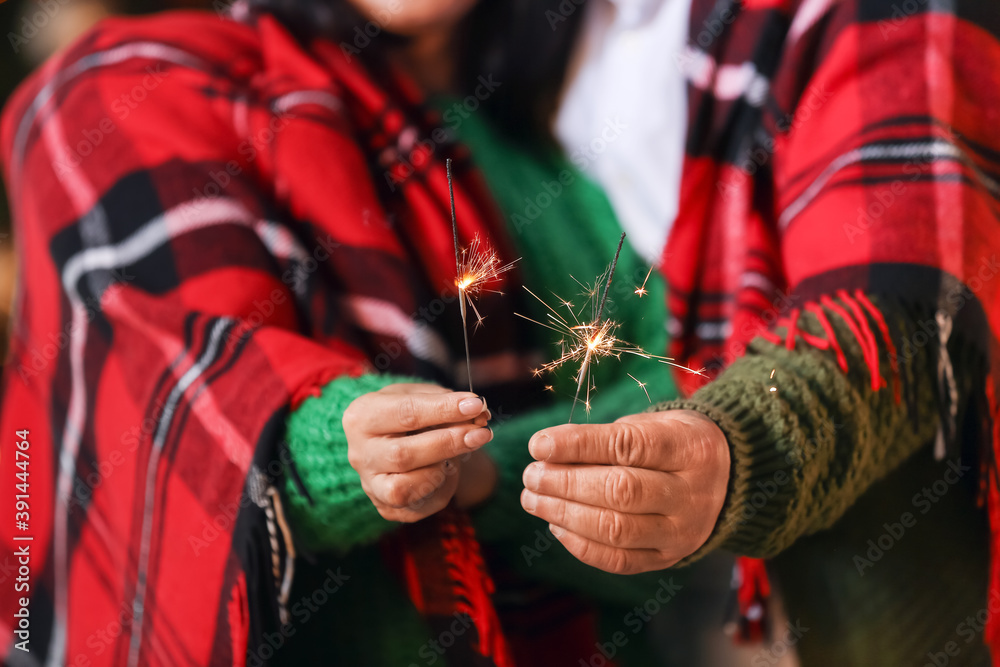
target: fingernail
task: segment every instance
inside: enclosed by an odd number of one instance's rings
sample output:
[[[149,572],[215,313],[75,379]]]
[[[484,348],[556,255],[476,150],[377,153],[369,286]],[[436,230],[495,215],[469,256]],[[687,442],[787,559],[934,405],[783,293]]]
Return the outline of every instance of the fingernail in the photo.
[[[534,513],[537,507],[538,495],[527,489],[522,492],[521,501],[522,506],[528,513]]]
[[[563,528],[556,526],[552,524],[549,524],[549,531],[557,538],[561,537],[565,532]]]
[[[487,428],[479,428],[467,432],[464,438],[464,442],[467,447],[471,449],[477,449],[482,447],[492,440],[493,435],[491,430]]]
[[[529,442],[529,451],[533,458],[539,461],[547,460],[551,456],[553,448],[552,438],[546,433],[534,435]]]
[[[532,463],[525,468],[522,479],[525,488],[537,491],[542,474],[541,464]]]
[[[462,400],[459,404],[460,411],[463,415],[470,416],[474,416],[479,414],[485,409],[485,402],[478,398],[471,398],[471,397]]]

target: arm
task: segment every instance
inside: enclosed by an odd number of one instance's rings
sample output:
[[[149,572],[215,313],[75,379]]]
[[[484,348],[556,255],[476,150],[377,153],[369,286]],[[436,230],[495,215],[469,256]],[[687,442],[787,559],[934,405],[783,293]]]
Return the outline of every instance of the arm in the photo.
[[[782,254],[795,308],[716,380],[687,401],[663,407],[689,410],[630,417],[607,427],[549,429],[536,435],[530,447],[538,460],[523,504],[565,531],[560,540],[581,559],[611,571],[634,572],[679,562],[716,545],[753,555],[775,554],[800,536],[830,526],[871,485],[936,436],[945,447],[955,442],[966,413],[981,427],[996,287],[990,263],[997,239],[995,183],[979,166],[997,144],[988,119],[1000,102],[990,81],[1000,55],[993,37],[969,20],[932,13],[905,19],[883,36],[877,17],[857,22],[852,3],[837,3],[829,11],[843,15],[823,19],[787,48],[788,66],[775,79],[776,108],[801,121],[781,129],[772,156]],[[810,78],[791,70],[806,62],[821,63]],[[825,92],[826,102],[814,107],[816,90]],[[865,205],[881,202],[873,219]],[[808,105],[811,121],[795,113]],[[858,69],[858,47],[864,50],[864,66]]]

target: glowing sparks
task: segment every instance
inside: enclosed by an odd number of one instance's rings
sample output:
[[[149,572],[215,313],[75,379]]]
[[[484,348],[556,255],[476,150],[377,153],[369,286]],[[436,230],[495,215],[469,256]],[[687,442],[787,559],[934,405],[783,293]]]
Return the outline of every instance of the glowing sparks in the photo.
[[[597,279],[592,287],[583,286],[592,311],[589,319],[581,319],[585,307],[578,310],[574,309],[570,301],[554,294],[560,305],[557,309],[526,287],[526,291],[543,305],[547,311],[545,321],[536,320],[520,314],[518,316],[559,334],[560,355],[553,360],[543,364],[532,372],[537,376],[554,371],[567,364],[579,364],[577,372],[577,387],[569,422],[586,384],[586,391],[582,401],[589,415],[591,405],[590,398],[591,391],[596,388],[591,378],[591,366],[607,358],[621,359],[622,355],[633,355],[686,370],[701,375],[703,371],[694,371],[673,362],[671,358],[652,354],[639,347],[617,337],[616,333],[621,326],[619,322],[604,319],[603,314],[611,281],[625,235],[622,234],[615,258],[607,271]],[[629,374],[629,375],[650,398],[645,384]]]
[[[500,280],[501,275],[515,267],[516,261],[504,265],[497,254],[476,236],[468,247],[460,250],[457,262],[457,276],[455,283],[459,290],[463,305],[463,327],[466,323],[465,306],[471,308],[476,318],[476,329],[480,326],[484,319],[476,309],[474,301],[483,291],[487,291],[502,294],[499,290],[491,289],[491,285],[496,285]]]
[[[771,373],[770,374],[769,379],[773,380],[774,378],[775,373],[776,369],[772,369]],[[772,386],[768,388],[770,392],[774,392],[778,391],[776,386]]]
[[[646,285],[654,267],[651,266],[641,286],[636,288],[637,289],[633,292],[641,298],[647,294],[648,294],[648,290],[646,290]]]
[[[642,382],[635,377],[631,374],[627,373],[628,376],[636,382],[639,387],[643,390],[647,397],[647,401],[651,403],[651,399],[649,395],[647,388],[646,390],[647,383]]]
[[[484,291],[490,291],[501,294],[498,290],[488,289],[490,285],[496,284],[502,274],[512,269],[516,261],[504,265],[497,254],[477,236],[467,248],[460,249],[457,222],[452,172],[452,159],[447,159],[446,164],[447,178],[450,198],[451,216],[456,266],[456,275],[455,284],[458,288],[460,308],[462,322],[469,390],[473,391],[470,351],[467,320],[467,309],[471,308],[476,317],[476,327],[481,326],[484,318],[476,308],[474,300]]]

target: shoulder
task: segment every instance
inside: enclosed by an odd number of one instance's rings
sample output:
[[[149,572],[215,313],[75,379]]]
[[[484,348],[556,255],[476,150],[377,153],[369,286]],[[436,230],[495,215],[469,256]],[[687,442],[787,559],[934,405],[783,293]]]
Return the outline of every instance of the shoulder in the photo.
[[[103,21],[74,44],[48,61],[21,85],[6,104],[1,123],[3,154],[9,159],[12,151],[23,150],[25,144],[44,118],[57,108],[62,116],[99,113],[112,121],[121,122],[135,104],[152,97],[181,106],[194,107],[206,103],[214,90],[221,96],[245,86],[262,67],[260,40],[255,28],[209,12],[182,11],[137,18],[113,18]]]

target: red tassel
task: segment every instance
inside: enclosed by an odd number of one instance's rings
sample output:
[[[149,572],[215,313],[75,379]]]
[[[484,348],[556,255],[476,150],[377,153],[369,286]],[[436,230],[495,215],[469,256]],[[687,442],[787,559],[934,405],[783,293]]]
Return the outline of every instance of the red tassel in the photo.
[[[805,308],[810,312],[814,314],[827,337],[827,341],[834,351],[838,365],[844,373],[848,373],[848,366],[846,357],[836,337],[835,332],[825,313],[821,307],[814,303],[808,303]]]
[[[883,315],[865,295],[861,290],[856,290],[855,297],[869,313],[875,321],[881,333],[889,354],[890,366],[893,375],[894,399],[896,404],[900,404],[901,400],[901,382],[898,364],[898,358],[895,346],[890,336],[888,327]]]
[[[737,627],[734,636],[734,641],[739,644],[759,643],[763,641],[768,633],[769,623],[767,607],[771,589],[763,560],[746,557],[738,557],[734,569],[734,585],[738,607]]]
[[[449,508],[444,511],[448,516],[445,528],[446,536],[443,542],[448,566],[455,582],[458,611],[468,614],[477,630],[479,638],[478,651],[483,655],[492,658],[496,667],[514,667],[514,661],[490,596],[495,592],[495,586],[487,571],[472,525],[465,513]]]

